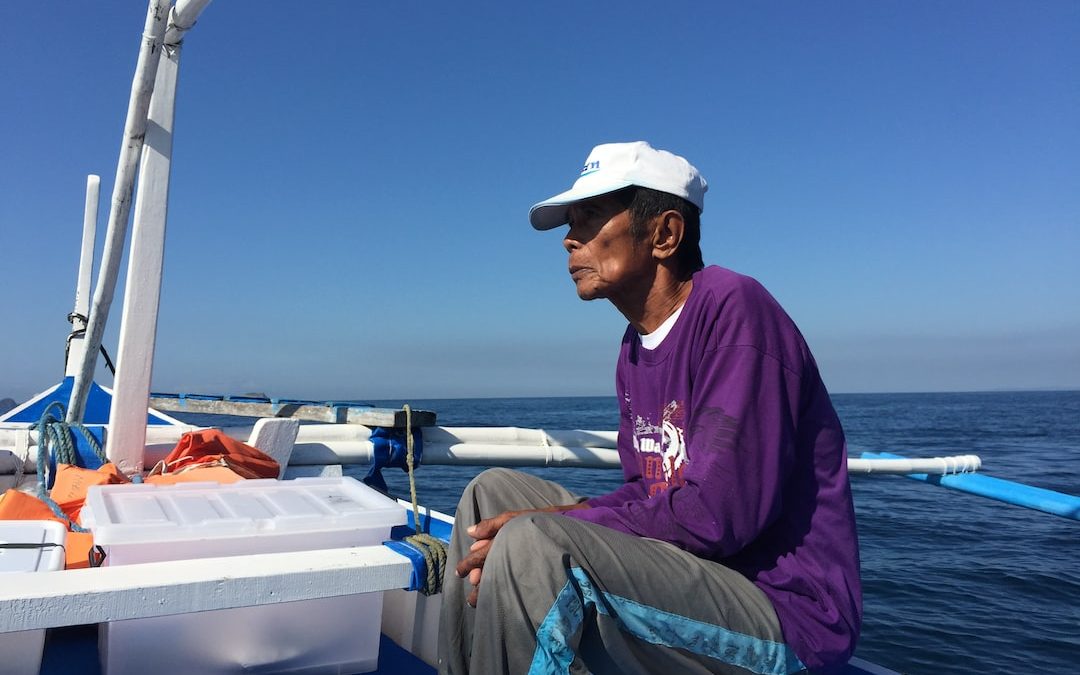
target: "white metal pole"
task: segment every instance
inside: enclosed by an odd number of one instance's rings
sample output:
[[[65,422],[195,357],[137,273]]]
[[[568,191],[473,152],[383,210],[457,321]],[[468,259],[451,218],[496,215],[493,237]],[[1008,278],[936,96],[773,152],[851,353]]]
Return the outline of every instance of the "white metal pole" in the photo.
[[[71,319],[73,331],[86,328],[89,309],[89,300],[94,259],[100,187],[100,177],[92,174],[87,176],[82,243],[73,312]],[[81,366],[84,357],[85,335],[72,338],[69,341],[65,376],[74,376]]]
[[[82,242],[74,311],[84,316],[88,314],[92,271],[94,260],[100,189],[100,177],[92,174],[87,176],[87,181]]]
[[[171,12],[163,44],[170,46],[179,45],[186,31],[193,27],[198,17],[211,0],[177,0]]]
[[[147,114],[159,60],[159,54],[166,24],[166,2],[162,0],[149,0],[142,41],[130,95],[123,140],[117,166],[103,256],[88,324],[83,357],[74,378],[74,384],[67,413],[67,422],[78,422],[82,420],[90,385],[93,380],[97,357],[114,292],[123,251],[137,165],[141,152],[147,125]]]

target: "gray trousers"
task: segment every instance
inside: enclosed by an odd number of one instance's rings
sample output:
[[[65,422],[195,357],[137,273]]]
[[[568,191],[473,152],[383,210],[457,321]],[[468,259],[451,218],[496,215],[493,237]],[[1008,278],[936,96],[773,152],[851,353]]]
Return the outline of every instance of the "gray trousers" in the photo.
[[[722,565],[699,558],[667,543],[628,535],[556,513],[527,513],[508,522],[495,538],[484,565],[476,609],[465,604],[472,586],[453,571],[474,541],[464,530],[480,520],[511,510],[575,503],[582,499],[556,484],[516,471],[495,468],[482,473],[467,486],[458,505],[444,584],[439,649],[439,672],[444,674],[487,673],[534,674],[559,673],[793,673],[804,668],[784,641],[773,607],[765,595],[744,576]]]

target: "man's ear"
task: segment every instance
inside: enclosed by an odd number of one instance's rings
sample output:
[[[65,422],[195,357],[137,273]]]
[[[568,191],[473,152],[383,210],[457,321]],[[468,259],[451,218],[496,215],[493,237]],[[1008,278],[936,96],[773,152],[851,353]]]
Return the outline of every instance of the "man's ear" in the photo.
[[[653,256],[660,261],[671,257],[675,254],[682,242],[685,230],[685,222],[681,214],[674,210],[668,210],[654,218],[654,225],[652,233],[652,242]]]

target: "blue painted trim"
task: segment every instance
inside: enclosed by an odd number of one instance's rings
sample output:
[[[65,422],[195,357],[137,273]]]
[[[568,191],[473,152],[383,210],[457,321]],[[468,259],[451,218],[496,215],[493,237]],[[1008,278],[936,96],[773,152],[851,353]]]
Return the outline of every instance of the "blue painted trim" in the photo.
[[[46,408],[53,402],[59,402],[67,409],[74,383],[74,376],[66,376],[64,380],[33,403],[4,419],[9,422],[37,422]],[[112,396],[93,380],[89,387],[82,423],[88,425],[108,424],[111,409]],[[150,425],[168,425],[172,423],[167,419],[148,413],[146,422]]]
[[[264,403],[274,405],[296,405],[337,408],[373,408],[374,404],[355,401],[323,401],[303,399],[281,398],[272,398],[255,396],[178,393],[152,392],[150,397],[185,400],[214,401],[250,403]]]
[[[437,518],[429,514],[421,516],[423,523],[423,531],[441,540],[446,543],[449,543],[451,537],[453,525]],[[398,526],[405,530],[409,530],[400,537],[392,531],[392,537],[396,539],[411,535],[416,533],[416,529],[414,514],[410,508],[407,512],[407,527]]]
[[[369,675],[436,675],[436,670],[406,650],[399,646],[390,639],[384,635],[380,635],[380,640],[378,656],[378,670]]]
[[[537,632],[537,646],[529,673],[539,675],[543,673],[568,673],[574,654],[568,640],[580,629],[586,606],[617,620],[621,630],[641,640],[661,646],[681,649],[764,675],[785,675],[805,670],[805,666],[786,644],[754,637],[725,628],[654,608],[617,595],[597,591],[588,577],[580,568],[571,568],[571,578],[560,592]]]
[[[402,540],[416,533],[413,514],[411,510],[407,512],[408,518],[407,525],[393,526],[390,533],[391,539],[383,542],[384,545],[409,559],[413,567],[409,587],[405,590],[418,591],[427,580],[427,565],[424,556],[417,548]],[[428,532],[448,545],[453,525],[428,515],[424,523]]]
[[[409,585],[405,590],[415,591],[420,589],[427,578],[427,566],[423,555],[414,547],[406,542],[393,540],[383,541],[383,545],[400,554],[408,558],[412,565],[412,570]]]
[[[1075,520],[1080,520],[1080,497],[984,475],[972,473],[943,475],[906,474],[905,477],[960,491],[969,493]],[[860,457],[870,459],[907,459],[902,456],[890,453],[863,452]]]
[[[293,399],[284,398],[280,399],[273,399],[272,402],[278,405],[292,405],[315,406],[328,406],[328,402],[300,399]]]
[[[363,402],[346,400],[342,401],[331,400],[329,401],[320,402],[321,405],[338,408],[338,407],[351,408],[374,408],[374,404]]]

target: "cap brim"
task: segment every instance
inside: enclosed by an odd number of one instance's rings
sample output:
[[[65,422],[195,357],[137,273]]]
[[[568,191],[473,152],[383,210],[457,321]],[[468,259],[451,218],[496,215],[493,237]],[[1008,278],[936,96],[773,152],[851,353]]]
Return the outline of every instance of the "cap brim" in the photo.
[[[530,222],[535,229],[543,231],[553,229],[568,222],[568,211],[570,206],[581,201],[613,192],[634,185],[630,182],[622,182],[614,185],[608,184],[593,190],[582,190],[573,188],[534,205],[530,208],[529,216]]]

